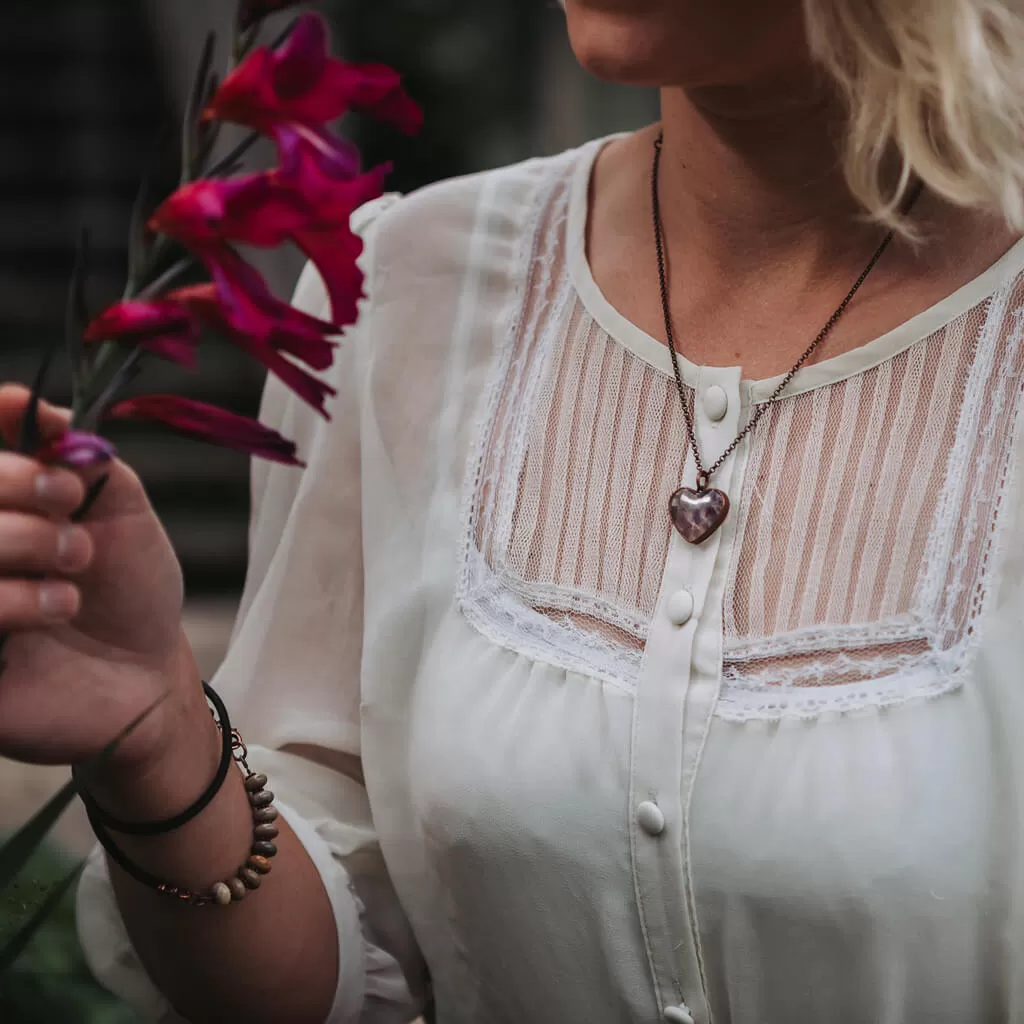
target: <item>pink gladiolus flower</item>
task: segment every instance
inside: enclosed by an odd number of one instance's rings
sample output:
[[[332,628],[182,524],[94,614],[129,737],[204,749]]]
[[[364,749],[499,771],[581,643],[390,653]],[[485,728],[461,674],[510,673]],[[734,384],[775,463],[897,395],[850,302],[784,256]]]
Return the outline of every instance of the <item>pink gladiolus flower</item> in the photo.
[[[350,230],[351,214],[365,203],[381,195],[389,166],[380,166],[361,176],[342,182],[335,181],[307,147],[295,153],[295,161],[279,170],[279,176],[291,182],[296,191],[317,208],[318,215],[292,228],[291,241],[317,266],[330,298],[332,319],[338,326],[352,323],[358,318],[358,300],[363,296],[363,275],[357,263],[363,247],[361,239]]]
[[[260,238],[254,244],[270,247],[278,245],[289,238],[289,228],[310,218],[313,213],[296,193],[271,172],[259,172],[226,179],[201,179],[181,187],[165,200],[152,215],[148,226],[179,241],[200,254],[204,250],[245,233]]]
[[[187,306],[170,298],[150,300],[132,300],[116,303],[97,316],[85,331],[84,338],[86,342],[116,341],[125,344],[138,345],[148,352],[191,368],[196,366],[196,350],[200,337],[199,325]]]
[[[382,194],[386,166],[351,179],[338,181],[325,174],[322,165],[303,151],[296,154],[292,164],[286,171],[261,172],[224,180],[200,180],[180,188],[159,207],[151,219],[151,226],[187,246],[213,270],[226,259],[224,241],[235,241],[262,247],[274,247],[291,241],[317,265],[331,298],[333,324],[341,326],[355,321],[364,278],[355,263],[363,246],[348,226],[353,212],[362,204]]]
[[[223,316],[234,330],[243,333],[297,358],[312,369],[321,371],[330,368],[337,343],[326,337],[337,332],[334,324],[308,315],[274,296],[260,273],[240,258],[233,250],[226,248],[213,263],[212,274]]]
[[[94,434],[81,431],[69,430],[57,438],[48,442],[33,454],[37,459],[48,464],[60,463],[79,468],[107,461],[116,453],[115,446],[105,439]]]
[[[124,400],[113,406],[107,413],[108,418],[159,423],[192,438],[290,465],[304,465],[296,456],[296,444],[254,420],[208,404],[174,395],[150,394]]]
[[[422,127],[423,117],[419,106],[404,92],[399,74],[387,66],[350,64],[331,56],[328,31],[325,20],[316,13],[304,14],[287,40],[275,52],[261,46],[225,79],[206,110],[206,116],[245,125],[271,137],[279,125],[296,124],[323,135],[325,126],[351,110],[362,110],[412,135]]]
[[[218,300],[218,288],[213,283],[178,290],[174,295],[188,305],[200,319],[256,359],[327,419],[331,418],[325,407],[326,397],[336,395],[336,390],[284,357],[281,352],[302,353],[318,363],[328,367],[332,359],[331,343],[320,336],[308,339],[297,332],[289,332],[285,317],[281,323],[275,322],[244,294],[239,297],[238,305],[233,307]],[[285,310],[299,317],[304,315],[282,303]],[[251,321],[254,329],[248,330],[242,325]],[[321,322],[308,318],[314,325]]]

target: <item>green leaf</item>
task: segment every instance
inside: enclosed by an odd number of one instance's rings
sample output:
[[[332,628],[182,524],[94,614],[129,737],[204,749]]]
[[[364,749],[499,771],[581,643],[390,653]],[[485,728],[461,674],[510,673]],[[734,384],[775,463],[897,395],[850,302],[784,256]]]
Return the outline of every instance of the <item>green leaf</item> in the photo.
[[[30,398],[21,423],[18,444],[18,451],[26,454],[34,451],[42,444],[42,435],[38,418],[38,407],[51,365],[62,340],[58,333],[48,345],[43,355],[33,383]]]
[[[129,232],[128,273],[129,291],[138,284],[147,262],[149,246],[147,236],[147,225],[150,190],[149,177],[142,180],[133,205]]]
[[[0,950],[0,974],[12,966],[53,912],[60,904],[65,895],[75,883],[85,865],[84,859],[59,882],[49,890],[45,899],[36,909],[29,919],[7,943]]]
[[[76,406],[81,397],[85,381],[86,359],[83,338],[84,332],[91,318],[85,294],[85,283],[88,271],[89,237],[88,228],[83,227],[80,234],[69,289],[65,321],[65,340],[71,367],[72,393],[72,405]]]
[[[70,518],[72,522],[80,522],[88,513],[100,496],[109,479],[109,474],[105,473],[98,477],[88,486],[85,497],[80,505],[72,514]]]
[[[207,122],[200,123],[198,127],[198,151],[196,159],[195,174],[201,176],[213,153],[220,135],[222,124],[219,120],[214,119]],[[203,110],[211,103],[220,85],[220,77],[214,73],[209,76],[206,94],[203,100]]]
[[[166,697],[166,692],[141,712],[98,753],[75,769],[75,776],[58,791],[40,810],[0,847],[0,889],[10,884],[44,841],[48,833],[81,788],[89,785],[123,739],[133,731]]]
[[[30,859],[66,809],[75,798],[79,789],[73,778],[48,800],[46,804],[0,847],[0,890],[10,884]]]
[[[199,119],[202,112],[203,102],[207,93],[209,78],[212,66],[216,39],[215,33],[211,31],[207,34],[185,110],[182,140],[182,184],[191,181],[196,170],[195,165],[198,153]]]

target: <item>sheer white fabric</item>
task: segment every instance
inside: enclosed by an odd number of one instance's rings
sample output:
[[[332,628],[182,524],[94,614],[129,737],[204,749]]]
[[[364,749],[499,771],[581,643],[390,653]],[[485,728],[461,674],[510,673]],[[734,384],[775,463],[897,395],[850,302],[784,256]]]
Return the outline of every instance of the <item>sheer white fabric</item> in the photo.
[[[309,470],[255,465],[251,571],[231,652],[218,680],[244,732],[284,764],[284,797],[299,818],[337,910],[344,968],[331,1024],[385,1024],[417,1013],[428,968],[441,1024],[652,1022],[687,1014],[700,1024],[1024,1022],[1024,754],[1015,738],[1024,720],[1019,664],[1024,663],[1024,513],[1019,480],[1024,242],[967,286],[883,337],[805,368],[715,477],[734,502],[724,527],[700,547],[687,546],[669,527],[667,496],[695,476],[666,349],[613,310],[592,280],[583,248],[588,182],[598,142],[579,151],[445,184],[365,212],[369,296],[359,327],[348,334],[336,382],[347,392],[329,426],[269,384],[263,418],[302,443]],[[777,381],[743,381],[737,368],[698,367],[681,361],[702,451],[715,458]],[[124,992],[141,986],[138,963],[104,964],[104,948],[127,949],[98,858],[80,893],[81,930],[95,970]],[[287,744],[312,744],[361,759],[364,784],[286,755]],[[314,276],[306,277],[298,302],[316,313],[324,300]],[[721,417],[708,410],[710,387],[726,396]]]
[[[1012,277],[997,291],[895,356],[851,377],[781,399],[762,416],[749,442],[738,535],[725,596],[723,717],[740,720],[885,705],[955,687],[986,597],[1024,374],[1020,318],[1021,282]],[[683,479],[686,425],[674,381],[617,342],[588,312],[569,274],[566,227],[572,180],[555,189],[544,212],[517,340],[494,409],[493,429],[479,471],[480,486],[471,507],[481,563],[468,559],[463,595],[477,624],[518,649],[545,647],[545,657],[632,689],[661,586],[671,533],[665,499]]]

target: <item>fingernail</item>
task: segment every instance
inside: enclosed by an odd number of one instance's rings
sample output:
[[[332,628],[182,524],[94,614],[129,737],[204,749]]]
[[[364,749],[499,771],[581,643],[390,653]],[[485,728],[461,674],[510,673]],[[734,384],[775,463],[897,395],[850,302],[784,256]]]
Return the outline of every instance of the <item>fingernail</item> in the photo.
[[[40,473],[36,478],[36,491],[39,498],[44,502],[63,507],[74,503],[80,495],[81,487],[76,478],[71,474],[64,472],[50,472]]]
[[[44,616],[51,619],[64,619],[72,616],[77,612],[79,598],[77,588],[70,584],[62,582],[47,582],[40,585],[39,592],[39,600],[40,608]]]
[[[57,547],[57,559],[58,567],[65,570],[72,571],[84,567],[88,560],[90,548],[89,538],[85,529],[79,526],[68,525],[61,528],[58,534]]]

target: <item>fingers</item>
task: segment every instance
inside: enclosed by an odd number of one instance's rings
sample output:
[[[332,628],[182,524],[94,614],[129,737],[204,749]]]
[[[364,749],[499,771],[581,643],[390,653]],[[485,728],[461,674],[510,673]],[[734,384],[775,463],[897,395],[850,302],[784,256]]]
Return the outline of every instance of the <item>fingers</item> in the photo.
[[[28,577],[57,574],[75,574],[87,568],[93,558],[93,543],[86,528],[66,522],[55,522],[37,515],[13,511],[1,510],[0,515],[0,629],[24,629],[45,627],[72,618],[78,611],[81,599],[79,588],[68,579],[37,579]]]
[[[0,579],[0,630],[21,630],[48,627],[72,618],[77,614],[81,599],[78,587],[69,581],[59,580],[36,581],[21,579]]]
[[[17,442],[21,424],[30,396],[30,390],[22,385],[16,384],[0,384],[0,434],[8,444],[13,445]],[[60,435],[69,425],[71,418],[70,410],[59,408],[41,400],[39,404],[39,423],[44,439]]]
[[[81,605],[81,592],[74,582],[60,577],[83,572],[92,561],[94,551],[89,532],[67,521],[84,499],[87,485],[78,474],[62,468],[45,466],[30,457],[12,452],[0,452],[0,631],[49,627],[75,617]],[[29,389],[17,384],[0,385],[0,434],[11,446],[17,442],[30,396]],[[46,439],[60,435],[70,424],[71,412],[40,401],[38,415],[42,435]]]
[[[48,468],[29,457],[7,452],[0,452],[0,509],[11,509],[41,513],[64,517],[70,516],[85,497],[85,485],[75,472],[60,468]]]
[[[83,527],[68,523],[54,522],[44,518],[17,512],[0,511],[0,574],[9,576],[36,573],[72,574],[83,571],[90,563],[93,553],[93,545],[88,531]]]

